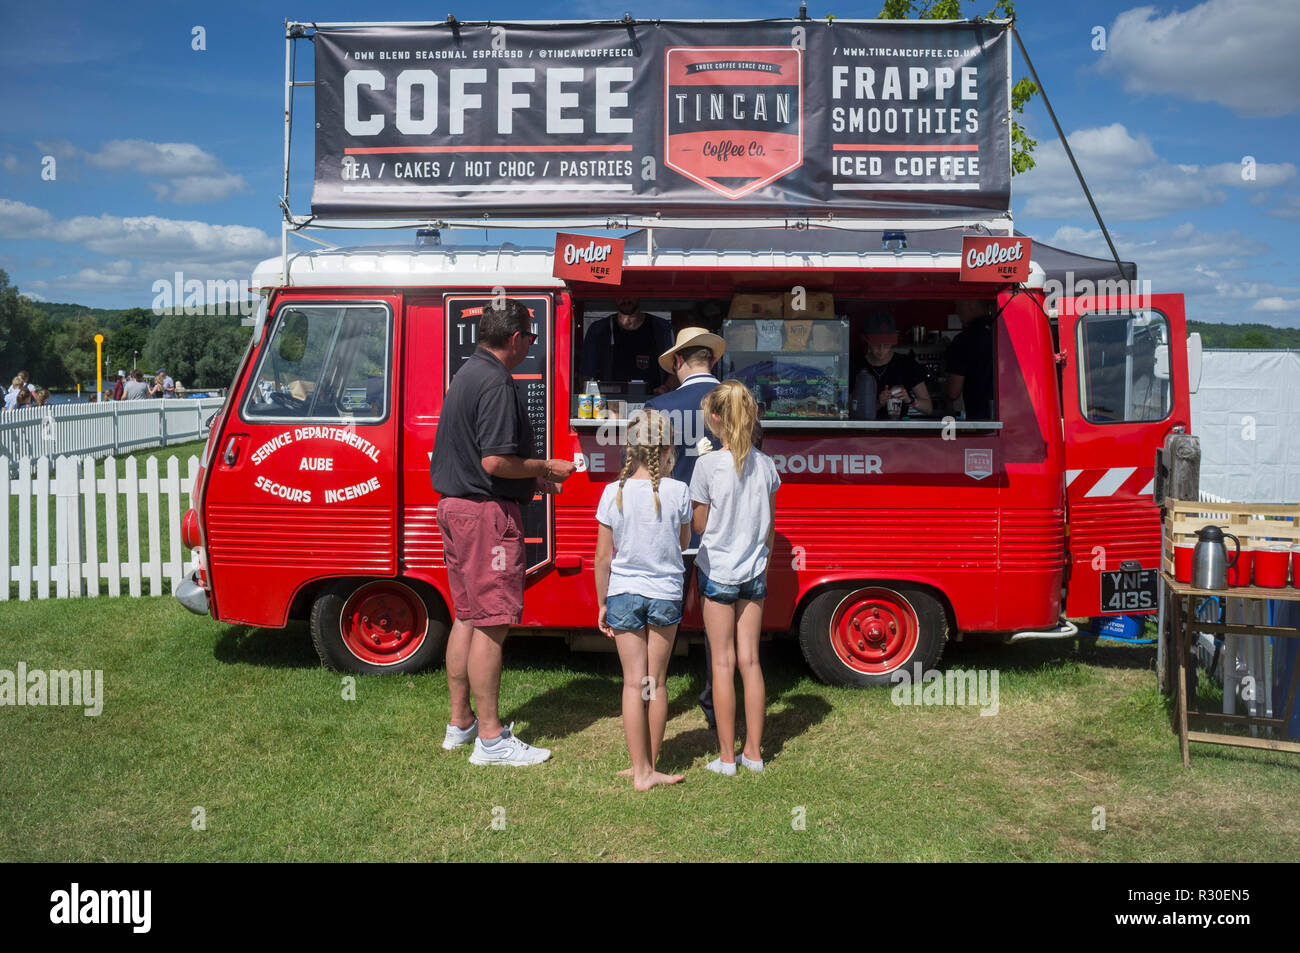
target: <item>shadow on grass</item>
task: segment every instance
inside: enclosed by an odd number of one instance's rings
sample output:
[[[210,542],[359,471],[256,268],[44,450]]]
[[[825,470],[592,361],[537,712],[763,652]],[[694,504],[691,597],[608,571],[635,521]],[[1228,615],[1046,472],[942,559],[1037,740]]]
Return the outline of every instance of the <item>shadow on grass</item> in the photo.
[[[973,635],[961,642],[949,642],[945,649],[939,668],[995,668],[1003,672],[1035,672],[1059,662],[1080,662],[1093,667],[1109,669],[1150,670],[1154,673],[1156,658],[1156,645],[1126,645],[1106,640],[1098,641],[1089,636],[1057,640],[1036,640],[1007,645],[994,637]]]
[[[319,668],[321,663],[313,647],[309,630],[306,622],[291,622],[285,629],[274,629],[234,625],[226,626],[214,649],[214,659],[225,664],[247,664],[273,668]]]
[[[581,732],[600,720],[619,716],[622,686],[621,667],[613,654],[573,653],[558,661],[557,654],[568,650],[558,641],[548,650],[534,644],[507,654],[506,666],[570,669],[576,676],[558,688],[551,689],[508,711],[506,719],[518,721],[549,744]],[[808,677],[796,645],[765,643],[761,651],[769,713],[764,723],[764,758],[777,757],[788,742],[828,716],[832,706],[819,696],[791,692]],[[694,646],[690,656],[671,659],[669,677],[688,676],[688,681],[668,701],[668,716],[670,720],[693,711],[699,725],[666,737],[660,759],[663,770],[682,771],[700,756],[717,753],[717,732],[707,727],[697,699],[704,686],[704,655],[702,646]],[[743,711],[738,714],[738,737],[744,738]],[[743,692],[737,677],[738,699],[743,705]]]

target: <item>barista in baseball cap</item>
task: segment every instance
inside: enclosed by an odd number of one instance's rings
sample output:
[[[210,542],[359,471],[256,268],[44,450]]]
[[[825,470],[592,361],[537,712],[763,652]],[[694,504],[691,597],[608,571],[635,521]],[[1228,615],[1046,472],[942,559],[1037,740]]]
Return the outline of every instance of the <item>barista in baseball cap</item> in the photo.
[[[875,385],[877,419],[890,419],[889,404],[892,399],[898,401],[902,411],[910,407],[926,416],[933,412],[933,405],[926,385],[927,375],[923,367],[909,355],[893,353],[898,340],[895,321],[891,313],[879,312],[867,316],[862,335],[862,345],[866,361],[855,382],[855,390],[869,378]]]

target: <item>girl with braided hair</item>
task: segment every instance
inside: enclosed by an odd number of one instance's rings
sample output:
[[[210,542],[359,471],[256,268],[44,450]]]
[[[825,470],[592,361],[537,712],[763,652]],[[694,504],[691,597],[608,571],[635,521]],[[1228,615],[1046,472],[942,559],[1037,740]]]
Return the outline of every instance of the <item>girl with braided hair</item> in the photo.
[[[683,777],[654,770],[667,719],[666,673],[682,611],[684,566],[681,552],[689,542],[691,509],[688,485],[670,477],[675,455],[671,423],[666,414],[650,409],[635,414],[627,424],[625,460],[617,482],[606,486],[597,509],[598,532],[595,562],[595,580],[599,611],[597,627],[615,642],[623,670],[622,712],[632,768],[620,774],[631,775],[635,790],[644,791],[658,785],[679,783]]]

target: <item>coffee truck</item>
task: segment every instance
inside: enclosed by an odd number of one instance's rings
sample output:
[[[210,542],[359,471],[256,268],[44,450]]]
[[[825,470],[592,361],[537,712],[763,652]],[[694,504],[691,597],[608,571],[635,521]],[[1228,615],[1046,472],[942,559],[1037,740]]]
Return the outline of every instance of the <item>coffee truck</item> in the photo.
[[[811,669],[828,683],[885,684],[899,668],[937,664],[948,641],[986,633],[1006,641],[1076,636],[1071,618],[1155,612],[1161,524],[1152,493],[1155,454],[1169,435],[1189,431],[1189,362],[1182,296],[1144,293],[1131,266],[1071,255],[1016,234],[1006,213],[1007,145],[992,132],[946,129],[937,142],[881,141],[854,129],[835,139],[834,89],[844,75],[863,97],[889,66],[827,48],[830,24],[798,20],[676,24],[504,25],[517,89],[486,95],[494,65],[454,77],[455,53],[491,53],[499,24],[289,25],[287,41],[315,40],[317,128],[313,217],[286,215],[284,235],[320,226],[424,228],[420,242],[373,247],[325,247],[268,259],[253,274],[262,298],[251,341],[209,437],[183,529],[196,566],[178,595],[187,607],[225,622],[274,628],[305,618],[323,663],[351,673],[407,672],[438,663],[453,612],[428,466],[444,392],[476,344],[476,317],[493,300],[515,299],[528,308],[537,342],[514,374],[541,456],[571,458],[578,469],[559,493],[524,505],[528,568],[522,634],[562,635],[580,647],[598,633],[593,568],[598,497],[620,469],[623,424],[647,398],[647,381],[597,381],[608,416],[589,419],[580,410],[582,341],[594,323],[629,297],[650,317],[716,330],[728,346],[715,374],[745,381],[762,408],[763,447],[782,475],[762,629],[772,638],[798,638]],[[922,46],[949,53],[916,95],[961,104],[987,129],[1007,108],[1006,26],[985,21],[932,27]],[[740,73],[753,83],[744,106],[751,120],[760,93],[797,95],[800,119],[771,120],[746,141],[763,155],[724,170],[699,157],[709,138],[674,130],[675,108],[688,119]],[[926,369],[933,412],[880,414],[861,394],[866,322],[883,312],[893,318],[901,351]],[[773,150],[800,147],[804,165],[854,151],[880,156],[951,154],[984,161],[968,192],[952,189],[954,173],[903,162],[870,181],[872,163],[820,166],[852,187],[813,195],[821,179]],[[548,245],[435,243],[484,219],[437,217],[452,196],[475,204],[490,225],[538,224],[504,216],[561,208],[546,224],[586,230]],[[947,398],[948,353],[972,313],[983,315],[994,400],[984,413]],[[633,168],[587,168],[582,191],[520,178],[518,145],[502,140],[523,130],[534,161],[586,163],[597,145]],[[880,50],[923,26],[835,20],[835,38]],[[529,73],[568,58],[573,100],[525,121],[536,95],[568,95],[552,76],[529,88]],[[448,175],[468,155],[495,166],[480,189]],[[687,640],[702,637],[698,597],[692,585],[681,632]],[[451,92],[413,120],[412,89]],[[477,110],[494,114],[476,142],[458,140]],[[653,164],[652,200],[681,214],[637,213]],[[557,139],[568,120],[590,127],[581,144]],[[992,194],[1003,215],[972,207]],[[411,58],[424,60],[423,76],[403,75]],[[745,120],[714,118],[709,135]],[[573,263],[601,266],[575,277]]]

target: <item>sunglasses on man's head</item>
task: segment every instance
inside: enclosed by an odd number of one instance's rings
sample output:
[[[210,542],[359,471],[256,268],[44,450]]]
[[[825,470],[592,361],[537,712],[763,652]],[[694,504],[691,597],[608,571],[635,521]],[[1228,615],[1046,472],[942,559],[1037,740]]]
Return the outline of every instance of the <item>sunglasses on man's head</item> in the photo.
[[[529,340],[529,344],[531,345],[536,343],[538,339],[539,335],[537,333],[525,332],[519,332]]]

